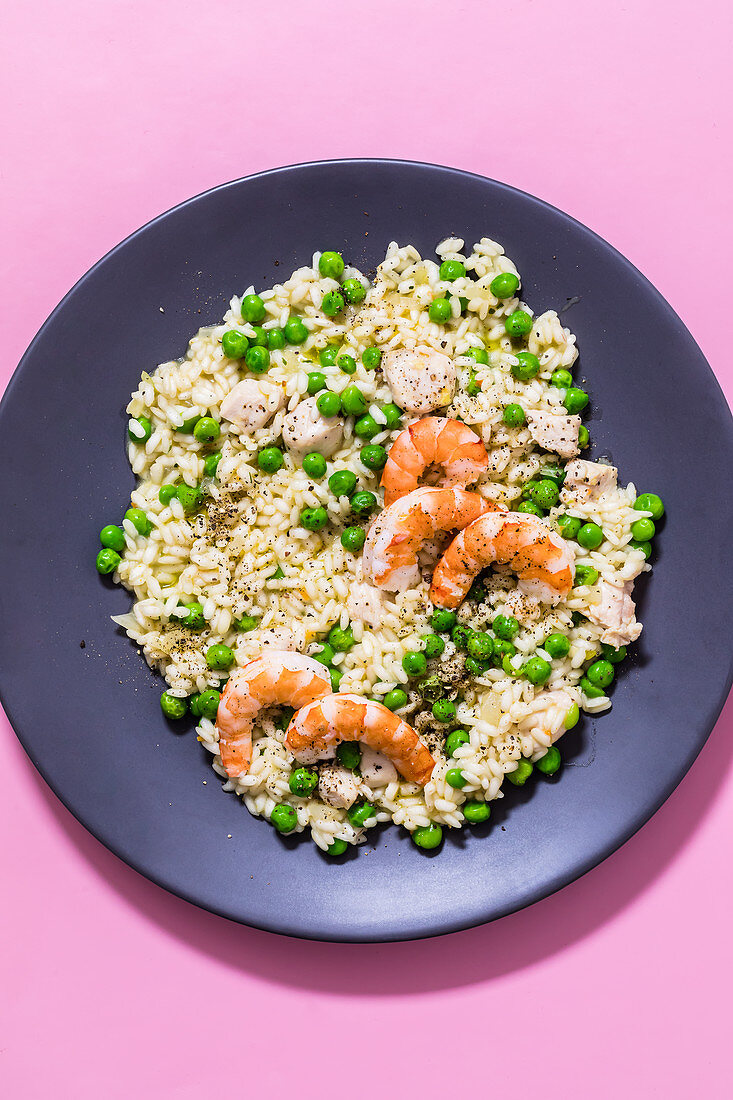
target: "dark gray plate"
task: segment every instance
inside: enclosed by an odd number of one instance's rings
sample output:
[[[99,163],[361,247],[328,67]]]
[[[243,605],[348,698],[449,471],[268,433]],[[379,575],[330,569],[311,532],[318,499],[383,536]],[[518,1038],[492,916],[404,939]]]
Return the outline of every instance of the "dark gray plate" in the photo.
[[[5,708],[31,760],[72,813],[109,848],[149,878],[196,904],[250,925],[294,935],[334,940],[377,941],[425,936],[480,924],[527,905],[570,882],[615,850],[652,815],[688,770],[712,728],[730,685],[732,597],[728,581],[733,435],[730,413],[708,365],[679,318],[640,273],[596,235],[554,208],[499,183],[441,167],[402,162],[358,161],[295,166],[234,182],[197,197],[154,220],[118,246],[77,283],[43,327],[24,357],[0,407],[3,536],[0,548],[0,682]],[[99,577],[94,568],[100,526],[120,519],[133,484],[124,447],[125,405],[142,372],[181,354],[198,326],[220,320],[231,295],[251,282],[264,288],[308,261],[315,248],[337,248],[366,272],[374,268],[391,240],[414,243],[425,256],[449,233],[473,242],[485,234],[500,240],[523,274],[523,294],[537,312],[577,300],[563,317],[577,335],[582,357],[577,372],[591,393],[593,455],[612,457],[623,480],[663,495],[668,512],[656,545],[653,575],[638,585],[644,634],[613,691],[613,710],[592,723],[587,719],[561,742],[568,765],[555,782],[539,780],[495,805],[491,827],[450,835],[440,852],[426,857],[396,827],[378,831],[372,847],[330,863],[310,841],[284,840],[221,789],[192,733],[180,737],[164,721],[158,703],[162,683],[108,618],[129,608],[129,595]]]

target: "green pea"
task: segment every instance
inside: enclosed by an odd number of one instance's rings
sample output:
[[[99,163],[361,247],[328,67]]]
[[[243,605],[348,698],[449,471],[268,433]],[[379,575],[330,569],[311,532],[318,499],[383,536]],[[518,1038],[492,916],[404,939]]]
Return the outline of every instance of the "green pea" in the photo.
[[[198,487],[191,487],[183,484],[176,487],[176,495],[178,500],[182,507],[185,514],[191,514],[200,508],[203,502],[203,495],[201,491]]]
[[[203,469],[204,475],[205,477],[214,478],[216,475],[217,469],[222,456],[220,452],[215,452],[206,456],[204,460]]]
[[[342,392],[341,397],[341,410],[348,415],[353,415],[359,417],[367,410],[368,403],[359,387],[353,384],[349,384]]]
[[[562,658],[568,655],[570,644],[569,639],[563,634],[559,632],[555,632],[548,636],[544,643],[543,647],[551,658]]]
[[[580,715],[580,711],[577,703],[573,702],[566,713],[564,721],[564,728],[567,730],[574,728],[578,723]]]
[[[331,685],[331,689],[332,693],[337,693],[339,690],[341,681],[343,677],[343,673],[337,668],[331,667],[329,670],[329,674]]]
[[[174,697],[167,691],[161,694],[160,703],[164,715],[171,720],[178,720],[184,717],[187,713],[188,707],[186,700],[183,698]]]
[[[510,272],[503,272],[494,277],[490,284],[489,288],[492,294],[497,298],[502,300],[513,297],[519,288],[520,283],[518,277],[514,274]]]
[[[244,614],[238,619],[233,620],[232,625],[233,629],[239,633],[246,633],[251,631],[257,627],[259,622],[258,618],[252,615]]]
[[[360,438],[370,439],[380,432],[380,427],[375,420],[369,413],[358,418],[354,426],[354,434]]]
[[[523,501],[517,506],[516,511],[521,513],[532,514],[539,517],[542,517],[544,513],[540,507],[531,501]]]
[[[467,651],[470,657],[477,661],[486,661],[490,660],[493,654],[493,641],[490,634],[476,631],[468,638]]]
[[[308,375],[307,390],[308,394],[312,396],[325,389],[327,384],[324,374],[320,372],[310,372]]]
[[[430,623],[434,630],[439,633],[446,633],[450,632],[457,622],[457,616],[455,612],[443,609],[438,609],[433,612],[430,619]]]
[[[304,767],[300,767],[292,771],[289,777],[288,784],[291,793],[297,796],[304,797],[310,796],[314,791],[318,784],[318,772],[314,770]]]
[[[578,565],[575,570],[574,587],[594,585],[599,579],[599,571],[593,567]]]
[[[434,850],[439,846],[442,840],[442,827],[434,823],[430,823],[428,826],[415,829],[412,834],[412,839],[416,846],[424,850]]]
[[[625,645],[617,648],[603,642],[601,649],[602,657],[613,664],[617,664],[623,661],[627,655],[627,649]]]
[[[331,391],[326,391],[319,395],[316,402],[316,406],[320,414],[326,418],[332,418],[338,415],[341,408],[341,401],[339,395]]]
[[[467,656],[465,663],[466,671],[475,677],[483,676],[488,670],[490,666],[490,661],[481,661]]]
[[[591,682],[587,677],[583,677],[580,681],[580,688],[588,698],[597,698],[605,695],[605,691],[601,688]]]
[[[455,789],[462,789],[468,782],[460,768],[452,768],[447,771],[445,777],[448,784]]]
[[[423,699],[431,703],[436,701],[443,696],[444,688],[443,683],[437,675],[433,675],[422,680],[418,686],[418,690]]]
[[[195,426],[200,418],[198,414],[196,414],[186,419],[185,419],[181,425],[174,430],[182,434],[191,434],[193,431]]]
[[[568,413],[572,415],[580,413],[587,405],[589,400],[588,394],[581,389],[574,387],[570,387],[566,392],[562,402]]]
[[[245,363],[248,369],[257,374],[265,373],[268,369],[270,364],[270,357],[267,349],[260,346],[253,346],[248,349],[245,356]]]
[[[321,310],[327,316],[332,317],[345,310],[345,301],[341,291],[330,291],[323,296],[321,303]]]
[[[393,712],[398,710],[405,706],[408,700],[407,694],[403,689],[397,688],[391,690],[384,696],[383,705]]]
[[[325,251],[320,255],[318,266],[320,275],[325,278],[329,278],[339,280],[343,274],[344,270],[344,261],[340,253],[335,251]]]
[[[653,538],[656,532],[655,526],[652,520],[647,518],[642,518],[632,523],[630,530],[634,540],[642,542],[648,542]]]
[[[328,524],[329,520],[328,513],[325,507],[319,506],[314,508],[307,508],[302,511],[300,517],[301,524],[306,530],[313,531],[318,531],[324,528]]]
[[[303,469],[308,476],[315,479],[320,479],[325,475],[327,467],[326,459],[319,452],[310,452],[303,457]]]
[[[265,303],[259,295],[255,294],[248,294],[243,297],[241,303],[241,313],[243,320],[252,324],[258,324],[265,318]]]
[[[641,493],[638,497],[634,504],[634,509],[644,511],[650,512],[653,520],[658,521],[664,515],[665,509],[662,500],[657,494],[651,493]]]
[[[444,260],[439,267],[439,276],[441,280],[452,282],[459,278],[465,277],[466,273],[466,269],[463,263],[457,260]]]
[[[377,347],[370,347],[365,349],[362,355],[362,362],[365,368],[369,370],[375,370],[380,364],[382,356],[382,350]]]
[[[558,486],[562,486],[566,477],[566,472],[563,466],[548,464],[550,465],[543,465],[540,469],[540,474],[541,478],[549,479],[555,482]]]
[[[478,365],[488,365],[489,361],[488,353],[484,347],[471,347],[465,354],[473,359]]]
[[[384,447],[377,445],[370,445],[363,448],[360,453],[361,462],[369,469],[375,471],[379,471],[383,469],[387,461],[387,452]]]
[[[277,831],[282,834],[286,834],[292,831],[297,825],[297,813],[294,807],[286,804],[279,804],[273,808],[270,819]]]
[[[505,424],[511,427],[519,427],[525,424],[526,420],[524,409],[519,404],[511,403],[504,408],[502,420]]]
[[[424,653],[411,651],[404,654],[401,662],[404,670],[409,676],[422,676],[426,672],[427,664],[426,658]]]
[[[441,656],[445,649],[445,641],[437,634],[429,634],[424,637],[424,652],[427,659],[432,659]]]
[[[339,354],[339,349],[333,345],[328,345],[319,352],[319,362],[322,367],[327,368],[335,365]]]
[[[348,843],[341,839],[334,839],[327,849],[326,854],[330,857],[337,857],[342,855],[347,851]]]
[[[540,363],[538,357],[529,352],[521,351],[516,354],[517,363],[511,367],[511,373],[516,380],[526,382],[536,376],[540,369]]]
[[[285,338],[288,343],[292,345],[301,345],[307,340],[309,332],[306,326],[300,318],[294,317],[290,317],[286,322],[283,329]]]
[[[350,770],[355,771],[360,765],[362,753],[358,743],[346,741],[342,741],[337,747],[336,752],[336,758],[341,765]]]
[[[364,546],[366,535],[363,529],[357,526],[352,526],[347,528],[342,532],[340,541],[344,549],[352,553],[358,553]]]
[[[169,505],[171,501],[177,494],[177,485],[165,484],[159,490],[158,496],[160,503],[165,506]]]
[[[582,525],[582,520],[576,517],[570,516],[566,512],[557,517],[556,521],[562,535],[566,539],[576,539]]]
[[[470,735],[465,729],[456,729],[449,734],[445,743],[445,752],[448,757],[453,757],[457,749],[462,745],[470,743]]]
[[[552,385],[562,388],[572,388],[573,380],[572,374],[567,369],[559,368],[552,372],[550,381]]]
[[[327,666],[331,665],[335,656],[335,649],[328,643],[322,643],[319,649],[312,654],[312,657],[319,662]]]
[[[177,620],[183,626],[194,631],[199,631],[204,629],[206,625],[206,621],[203,614],[203,606],[199,601],[194,601],[186,605],[186,614]]]
[[[494,642],[494,651],[493,662],[498,666],[503,666],[503,662],[505,658],[511,658],[515,656],[517,651],[512,642],[505,639],[501,639],[497,638]]]
[[[519,632],[520,625],[517,619],[513,616],[507,616],[499,614],[493,619],[492,628],[497,637],[509,641]]]
[[[268,343],[267,332],[260,326],[253,326],[254,336],[250,337],[250,347],[255,346],[267,347]]]
[[[523,310],[517,310],[507,316],[504,321],[505,329],[508,335],[513,338],[525,336],[531,331],[533,323],[531,315]]]
[[[600,659],[592,663],[588,668],[586,672],[586,677],[594,686],[604,688],[608,687],[613,681],[615,674],[615,670],[612,663],[604,659]]]
[[[222,349],[226,357],[232,359],[239,359],[244,356],[249,346],[249,341],[247,337],[239,331],[233,330],[227,330],[222,337]]]
[[[220,425],[213,417],[202,417],[196,423],[193,434],[197,441],[203,443],[210,443],[217,439],[220,434]]]
[[[96,562],[96,567],[98,572],[103,575],[111,574],[119,567],[121,560],[120,554],[109,548],[104,548],[97,553]]]
[[[581,424],[578,433],[578,445],[581,450],[586,448],[588,446],[590,437],[589,432],[586,426]]]
[[[351,509],[355,514],[364,516],[369,514],[377,505],[377,498],[373,493],[366,491],[361,491],[353,495],[350,501]]]
[[[328,636],[328,641],[335,651],[340,652],[348,652],[354,645],[355,641],[351,627],[343,628],[335,624],[330,630]]]
[[[207,689],[201,693],[191,697],[190,708],[194,716],[206,718],[212,721],[216,720],[221,693],[215,689]]]
[[[578,532],[577,537],[578,543],[585,548],[591,550],[597,549],[603,541],[604,537],[603,532],[601,527],[593,522],[590,522],[583,525]]]
[[[284,348],[286,344],[286,339],[283,329],[278,327],[267,330],[267,346],[271,351],[276,350],[280,350]]]
[[[148,536],[152,530],[152,524],[144,511],[138,508],[130,508],[125,512],[124,519],[129,520],[133,525],[139,534],[143,536]]]
[[[507,779],[516,786],[522,786],[527,782],[533,771],[533,765],[527,760],[521,759],[516,770],[505,775]]]
[[[463,650],[467,649],[469,638],[473,632],[472,629],[460,624],[456,624],[451,631],[451,638],[456,647]]]
[[[536,685],[540,685],[544,683],[549,679],[551,672],[551,664],[539,656],[532,656],[526,663],[523,670],[524,674],[530,682]]]
[[[465,820],[470,824],[482,824],[489,820],[491,811],[489,805],[485,801],[475,800],[467,800],[461,808]]]
[[[452,310],[450,301],[444,298],[439,298],[431,302],[428,311],[430,321],[440,324],[447,322],[452,317]]]
[[[150,419],[143,416],[135,418],[131,418],[128,425],[128,435],[131,441],[139,445],[141,445],[149,440],[152,434],[152,423]]]
[[[123,529],[115,525],[107,525],[100,530],[100,541],[103,547],[107,548],[120,553],[125,549],[125,535]]]
[[[469,396],[474,397],[478,395],[481,391],[481,386],[477,379],[476,373],[472,370],[470,373],[469,380],[467,386],[467,392]]]
[[[346,470],[337,470],[328,478],[328,485],[331,492],[338,498],[343,496],[350,497],[356,489],[357,481],[356,475],[352,471]]]
[[[538,771],[545,775],[554,775],[559,769],[561,765],[561,756],[559,751],[555,746],[551,746],[546,753],[535,765]]]
[[[455,705],[450,699],[440,699],[433,703],[432,709],[432,713],[436,720],[445,723],[450,723],[455,719],[456,709]]]
[[[337,365],[342,372],[349,375],[355,373],[357,366],[354,357],[348,354],[340,354],[337,359]]]
[[[233,652],[228,646],[221,644],[216,644],[209,647],[206,652],[206,662],[209,668],[213,670],[228,670],[234,662],[235,656]]]
[[[358,305],[364,300],[367,291],[363,284],[356,278],[351,278],[344,281],[341,288],[344,297],[347,303],[353,305]]]
[[[548,478],[545,478],[532,483],[530,491],[532,501],[540,507],[548,511],[558,503],[560,490],[556,482]]]
[[[651,542],[640,542],[632,540],[629,545],[634,549],[639,550],[643,553],[646,560],[648,560],[652,552],[652,546]]]
[[[347,812],[347,817],[354,828],[362,828],[368,820],[376,815],[376,808],[368,802],[363,801],[355,804],[350,807]]]
[[[280,470],[284,464],[284,457],[282,452],[277,446],[269,446],[259,451],[257,459],[258,466],[264,473],[273,474]]]

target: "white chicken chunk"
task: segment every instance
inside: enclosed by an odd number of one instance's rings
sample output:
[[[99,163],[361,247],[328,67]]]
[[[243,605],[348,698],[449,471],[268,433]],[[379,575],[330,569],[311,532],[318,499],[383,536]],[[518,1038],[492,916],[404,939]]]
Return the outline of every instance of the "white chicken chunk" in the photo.
[[[264,427],[284,404],[284,392],[281,387],[263,380],[246,379],[237,383],[221,403],[221,416],[232,423],[243,432],[250,432]]]
[[[383,597],[381,592],[372,585],[365,583],[357,583],[350,587],[346,605],[351,620],[357,620],[367,624],[373,628],[377,628],[381,623],[383,615]]]
[[[380,788],[386,786],[390,783],[397,781],[398,775],[396,768],[386,756],[366,746],[363,746],[360,767],[361,779],[372,788]]]
[[[537,444],[545,450],[553,452],[566,459],[573,458],[579,451],[578,441],[581,418],[577,415],[561,415],[545,411],[531,411],[527,410],[527,420],[530,433]]]
[[[320,769],[318,787],[318,795],[326,803],[336,808],[348,809],[356,800],[358,796],[358,783],[353,773],[341,765],[329,762]]]
[[[602,578],[598,583],[600,602],[590,607],[587,612],[588,618],[597,625],[605,628],[600,641],[616,648],[629,644],[639,638],[643,625],[635,620],[635,604],[631,597],[634,581],[628,581],[624,584],[613,584]]]
[[[301,402],[285,416],[283,426],[283,440],[289,449],[304,454],[315,450],[327,458],[336,451],[341,443],[343,434],[342,421],[336,417],[327,418],[322,416],[316,405],[317,397],[313,397]]]
[[[429,347],[422,346],[411,350],[402,349],[387,352],[382,359],[384,375],[397,404],[411,414],[422,415],[448,405],[452,401],[456,380],[456,365],[450,357]]]
[[[602,464],[580,459],[575,459],[566,466],[566,475],[563,487],[561,491],[561,499],[564,504],[579,504],[598,500],[607,492],[616,488],[618,471],[614,466]]]

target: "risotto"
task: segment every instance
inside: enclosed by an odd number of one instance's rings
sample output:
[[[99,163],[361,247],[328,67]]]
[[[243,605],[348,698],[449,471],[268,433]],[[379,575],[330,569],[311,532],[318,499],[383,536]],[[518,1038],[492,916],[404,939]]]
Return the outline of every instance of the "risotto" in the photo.
[[[281,285],[233,298],[222,323],[194,334],[185,356],[144,374],[129,403],[128,456],[138,482],[122,522],[102,529],[97,568],[131,590],[132,610],[115,619],[168,683],[160,704],[169,721],[184,731],[191,722],[223,785],[284,834],[308,830],[319,849],[338,857],[381,821],[402,825],[420,848],[437,848],[446,829],[487,822],[491,802],[537,773],[552,776],[562,764],[556,742],[585,712],[597,714],[611,706],[607,691],[628,647],[641,633],[631,594],[635,577],[650,568],[651,540],[664,509],[659,496],[619,485],[614,466],[581,458],[590,436],[581,418],[589,396],[573,382],[576,340],[553,310],[537,316],[521,299],[519,274],[499,244],[485,237],[469,251],[453,237],[437,245],[437,262],[392,242],[372,281],[334,252],[320,252]]]

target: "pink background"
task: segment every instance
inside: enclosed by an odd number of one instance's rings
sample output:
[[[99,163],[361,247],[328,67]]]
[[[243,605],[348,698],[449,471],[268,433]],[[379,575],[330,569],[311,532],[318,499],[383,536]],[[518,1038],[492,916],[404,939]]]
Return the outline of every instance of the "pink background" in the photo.
[[[730,19],[728,0],[605,0],[501,0],[371,0],[367,3],[125,0],[29,0],[4,5],[0,97],[5,106],[0,186],[3,377],[7,377],[50,310],[88,266],[138,225],[185,198],[228,179],[277,165],[318,158],[371,155],[439,161],[501,179],[551,201],[601,233],[646,273],[686,321],[730,396],[729,298],[731,126]],[[251,1096],[441,1096],[470,1090],[503,1097],[728,1097],[733,1091],[730,1034],[733,794],[730,703],[698,762],[658,815],[614,857],[560,894],[497,924],[434,941],[378,947],[323,945],[285,940],[230,924],[163,893],[110,855],[73,820],[33,771],[6,722],[1,740],[0,1091],[4,1096],[84,1098]]]

